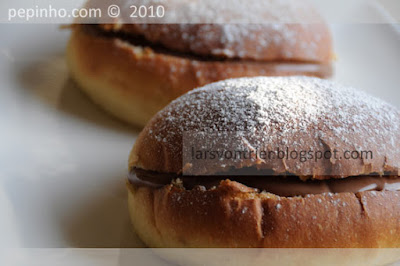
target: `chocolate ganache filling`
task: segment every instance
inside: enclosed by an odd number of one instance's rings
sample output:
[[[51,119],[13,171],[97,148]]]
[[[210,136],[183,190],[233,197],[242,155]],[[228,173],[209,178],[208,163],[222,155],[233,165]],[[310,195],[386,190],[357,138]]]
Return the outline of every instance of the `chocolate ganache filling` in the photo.
[[[142,36],[137,34],[129,34],[124,32],[108,31],[104,30],[97,25],[88,24],[90,25],[80,25],[86,34],[104,38],[118,39],[126,42],[134,46],[147,47],[153,50],[154,52],[203,62],[232,62],[261,64],[265,65],[266,69],[272,71],[292,73],[301,72],[313,74],[316,74],[323,77],[332,75],[332,68],[331,64],[308,61],[268,61],[248,60],[237,58],[227,58],[219,56],[207,55],[200,55],[189,52],[181,52],[169,49],[158,43],[154,43],[149,41]]]
[[[400,179],[396,176],[380,176],[376,175],[364,176],[356,176],[339,179],[335,178],[324,180],[312,180],[302,181],[299,177],[295,176],[247,176],[183,176],[175,174],[157,172],[134,168],[129,175],[129,182],[133,184],[161,187],[165,185],[170,184],[172,180],[179,178],[182,182],[184,189],[192,189],[199,186],[202,186],[207,189],[218,186],[221,180],[227,179],[241,183],[249,187],[275,194],[279,196],[289,197],[294,196],[303,196],[311,194],[334,193],[346,193],[344,192],[354,193],[366,191],[400,191]]]

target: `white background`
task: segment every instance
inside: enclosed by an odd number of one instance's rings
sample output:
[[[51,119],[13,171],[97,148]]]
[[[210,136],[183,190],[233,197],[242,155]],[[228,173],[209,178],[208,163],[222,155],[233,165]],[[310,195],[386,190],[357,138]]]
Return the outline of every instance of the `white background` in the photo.
[[[68,30],[60,30],[57,25],[4,25],[0,26],[0,117],[0,248],[57,248],[138,247],[142,245],[130,228],[126,204],[125,180],[128,156],[138,131],[114,119],[91,103],[78,89],[69,78],[64,59],[64,51],[69,34]],[[337,57],[334,80],[363,89],[400,107],[400,37],[397,26],[386,24],[353,24],[337,23],[331,25]],[[360,9],[375,17],[387,18],[387,14],[368,6]],[[82,254],[60,250],[62,257],[83,261]],[[120,254],[109,251],[111,259]],[[14,253],[6,251],[7,255],[13,258]]]

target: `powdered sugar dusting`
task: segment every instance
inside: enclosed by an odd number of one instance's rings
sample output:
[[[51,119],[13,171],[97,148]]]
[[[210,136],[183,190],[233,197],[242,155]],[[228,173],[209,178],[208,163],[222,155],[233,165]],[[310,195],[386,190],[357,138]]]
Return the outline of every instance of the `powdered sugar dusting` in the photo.
[[[223,0],[219,1],[209,0],[182,1],[176,0],[154,0],[148,1],[137,0],[133,1],[124,1],[128,11],[130,5],[164,5],[166,9],[164,18],[142,18],[138,20],[130,20],[120,22],[127,24],[140,23],[134,27],[140,29],[140,33],[150,41],[161,43],[171,49],[188,50],[196,54],[209,55],[231,58],[265,59],[269,60],[276,59],[283,56],[287,58],[296,60],[299,55],[306,57],[307,61],[319,61],[318,49],[321,49],[322,42],[326,44],[327,33],[324,28],[315,26],[324,22],[307,1],[291,0]],[[266,52],[268,48],[277,49],[283,49],[275,56],[278,58],[268,58],[271,51]]]
[[[300,23],[312,23],[321,18],[315,14],[310,12],[311,6],[307,0],[223,0],[216,1],[212,0],[124,0],[119,3],[122,11],[126,11],[132,13],[130,6],[134,5],[137,6],[157,6],[161,5],[165,8],[165,12],[164,16],[155,19],[149,16],[138,19],[130,16],[120,16],[124,19],[131,19],[126,23],[158,23],[162,24],[167,23],[174,24],[187,23],[194,24],[198,23],[211,24],[242,23],[264,23],[269,22]]]
[[[391,132],[398,130],[399,114],[397,109],[381,100],[349,87],[344,87],[329,81],[316,78],[302,77],[257,77],[249,78],[230,79],[208,85],[190,92],[168,106],[164,111],[173,110],[180,115],[176,117],[169,117],[169,121],[174,122],[182,130],[190,130],[191,125],[196,125],[196,128],[203,128],[216,127],[220,130],[246,130],[253,127],[269,127],[274,124],[278,124],[283,127],[283,131],[288,133],[295,130],[304,131],[312,125],[322,124],[334,131],[337,135],[341,135],[347,131],[359,132],[367,128],[386,137],[390,137]],[[379,121],[387,127],[377,125],[368,128],[370,119]]]
[[[396,158],[399,148],[400,113],[396,108],[385,102],[355,89],[336,84],[330,81],[307,77],[257,77],[233,79],[217,82],[192,91],[174,101],[156,116],[158,123],[153,129],[153,137],[160,141],[165,140],[164,144],[173,143],[169,148],[179,154],[181,146],[177,146],[173,139],[187,131],[233,132],[250,134],[251,138],[246,134],[243,145],[252,146],[285,145],[294,149],[317,148],[323,149],[326,145],[330,149],[340,147],[349,149],[372,150],[376,157],[382,156],[382,165],[389,162],[391,158]],[[221,141],[211,138],[206,141]],[[291,171],[296,171],[295,165]],[[396,160],[395,165],[399,164]]]

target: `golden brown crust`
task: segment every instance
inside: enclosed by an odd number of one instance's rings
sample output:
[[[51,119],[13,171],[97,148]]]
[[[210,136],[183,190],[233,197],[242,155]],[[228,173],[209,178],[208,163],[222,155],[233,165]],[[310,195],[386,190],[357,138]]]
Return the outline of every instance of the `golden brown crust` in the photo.
[[[241,60],[227,61],[205,61],[169,54],[159,53],[149,48],[144,48],[136,46],[117,38],[107,38],[84,31],[82,26],[77,25],[72,28],[72,35],[69,43],[67,56],[70,71],[72,76],[86,93],[97,103],[116,116],[126,121],[139,126],[144,126],[149,119],[172,100],[192,89],[215,81],[233,77],[265,75],[294,75],[299,74],[324,77],[331,75],[330,63],[324,64],[285,62],[258,62]]]
[[[213,56],[227,58],[236,58],[263,61],[292,61],[329,63],[332,59],[332,42],[329,30],[323,19],[314,7],[307,1],[298,0],[280,1],[261,0],[249,1],[223,1],[205,0],[183,1],[172,0],[164,2],[148,0],[144,1],[121,0],[119,4],[122,8],[120,17],[105,24],[103,19],[98,21],[103,30],[117,32],[130,36],[140,36],[154,44],[160,44],[170,50],[205,56]],[[131,11],[128,7],[132,5],[157,6],[161,4],[165,9],[165,17],[153,19],[147,17],[138,19],[130,18]],[[93,7],[102,8],[106,13],[108,6],[100,1],[89,0],[86,4],[87,8]]]
[[[259,61],[288,61],[309,62],[330,63],[333,57],[331,37],[327,25],[322,23],[288,24],[263,24],[255,25],[246,24],[242,25],[238,24],[231,25],[227,24],[189,24],[185,25],[179,24],[135,24],[113,25],[107,24],[99,25],[105,30],[112,30],[118,32],[123,32],[129,35],[138,36],[142,36],[147,40],[153,43],[161,44],[171,50],[205,56],[212,56],[226,58],[234,58],[247,59]],[[234,37],[227,37],[230,35]]]
[[[183,95],[157,114],[140,133],[132,150],[128,166],[164,173],[196,175],[208,175],[221,174],[231,169],[256,168],[260,170],[271,170],[278,175],[290,173],[305,178],[325,179],[374,174],[391,174],[397,177],[400,165],[400,156],[398,144],[400,140],[400,113],[398,109],[380,100],[359,91],[328,81],[314,78],[298,77],[258,77],[228,80],[211,84]],[[218,151],[246,149],[272,151],[289,149],[297,152],[304,151],[323,152],[337,150],[338,159],[309,160],[302,162],[298,159],[268,158],[262,160],[250,158],[235,160],[222,157],[222,160],[192,160],[191,147]],[[344,159],[345,151],[358,153],[370,151],[372,155],[350,159]],[[207,129],[207,135],[200,134]]]
[[[134,186],[128,183],[129,199],[129,206],[134,227],[141,238],[149,247],[247,247],[306,248],[310,247],[349,248],[400,248],[400,200],[400,192],[376,192],[325,194],[288,198],[266,193],[256,193],[249,188],[235,182],[224,181],[214,190],[186,190],[170,185],[158,189],[145,186]]]

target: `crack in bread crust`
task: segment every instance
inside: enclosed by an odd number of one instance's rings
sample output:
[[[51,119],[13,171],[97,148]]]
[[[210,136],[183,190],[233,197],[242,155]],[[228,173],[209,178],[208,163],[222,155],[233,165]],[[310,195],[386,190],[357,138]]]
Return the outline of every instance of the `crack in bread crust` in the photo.
[[[128,183],[130,197],[129,204],[134,226],[147,245],[154,247],[237,247],[314,248],[365,248],[400,247],[400,240],[398,236],[400,232],[400,192],[366,192],[358,193],[363,202],[361,206],[358,196],[353,193],[326,194],[287,198],[267,193],[257,193],[246,190],[235,182],[226,181],[214,190],[195,190],[187,191],[172,185],[168,185],[158,189],[147,187],[136,187]],[[147,208],[141,198],[150,194],[158,208]],[[156,231],[146,219],[153,214],[160,222]],[[239,207],[234,209],[226,207],[233,203]],[[261,223],[263,232],[258,229]]]

